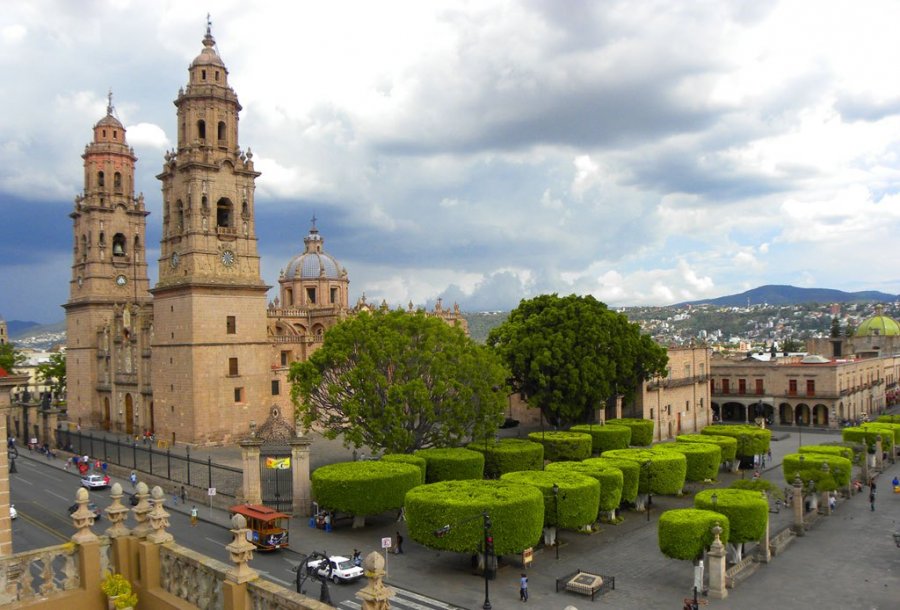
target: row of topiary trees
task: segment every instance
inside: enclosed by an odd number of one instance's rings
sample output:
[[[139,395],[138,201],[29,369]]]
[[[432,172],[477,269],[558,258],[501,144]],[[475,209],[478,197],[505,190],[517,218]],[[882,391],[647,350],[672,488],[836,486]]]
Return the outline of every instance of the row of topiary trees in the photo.
[[[521,501],[532,504],[526,523],[539,523],[552,538],[555,527],[581,529],[603,517],[611,519],[622,502],[635,503],[640,494],[679,494],[687,480],[700,481],[715,479],[723,456],[732,460],[737,447],[735,439],[713,426],[700,435],[679,436],[676,442],[647,447],[605,449],[599,457],[589,458],[594,447],[603,447],[608,438],[616,438],[614,447],[629,442],[636,429],[641,443],[653,438],[652,420],[630,420],[626,425],[587,426],[584,431],[531,433],[530,440],[504,439],[498,442],[473,442],[465,448],[419,450],[413,454],[388,454],[379,462],[351,462],[322,467],[313,472],[313,495],[322,507],[356,515],[355,526],[361,526],[365,514],[377,514],[404,505],[412,539],[432,547],[449,549],[464,546],[471,551],[479,547],[478,524],[460,529],[454,536],[434,537],[433,532],[447,524],[438,522],[456,518],[454,511],[472,516],[488,510],[495,524],[500,524],[500,514],[508,504],[506,496],[511,484],[539,490],[540,502],[534,501],[534,493],[519,489]],[[513,528],[526,537],[505,540],[502,546],[520,550],[534,544],[539,536],[531,527]],[[438,505],[446,495],[449,513],[416,507]],[[380,491],[371,494],[365,481],[376,482]],[[469,500],[452,503],[450,490]],[[765,443],[756,449],[763,453],[768,447],[768,431],[764,432]],[[492,486],[481,478],[497,479],[504,485]],[[541,471],[548,453],[555,458]],[[525,508],[516,504],[517,515]],[[463,490],[472,487],[470,496]]]

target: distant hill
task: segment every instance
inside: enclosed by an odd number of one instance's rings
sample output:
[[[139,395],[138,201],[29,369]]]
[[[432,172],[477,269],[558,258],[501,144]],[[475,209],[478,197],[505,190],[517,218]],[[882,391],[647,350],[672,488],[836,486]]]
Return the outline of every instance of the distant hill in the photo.
[[[509,312],[476,312],[472,313],[463,313],[463,317],[467,320],[470,337],[475,341],[482,344],[486,342],[487,337],[490,331],[501,324],[507,319]]]
[[[15,338],[30,330],[41,326],[40,323],[32,321],[10,320],[7,323],[7,327],[10,338]]]
[[[898,299],[898,295],[889,294],[877,291],[847,292],[833,289],[815,288],[804,288],[786,285],[765,285],[742,293],[714,298],[680,303],[674,306],[710,304],[716,306],[741,306],[766,304],[773,305],[791,305],[809,303],[817,303],[821,304],[871,301],[892,302]]]

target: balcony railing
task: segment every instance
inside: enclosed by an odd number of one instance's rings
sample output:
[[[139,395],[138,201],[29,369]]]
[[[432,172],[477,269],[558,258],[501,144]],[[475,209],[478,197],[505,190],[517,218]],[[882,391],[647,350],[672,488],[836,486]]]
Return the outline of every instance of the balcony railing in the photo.
[[[75,545],[69,543],[11,555],[0,559],[0,571],[5,577],[0,588],[0,606],[5,606],[17,602],[41,599],[54,596],[73,589],[80,587],[78,556]]]

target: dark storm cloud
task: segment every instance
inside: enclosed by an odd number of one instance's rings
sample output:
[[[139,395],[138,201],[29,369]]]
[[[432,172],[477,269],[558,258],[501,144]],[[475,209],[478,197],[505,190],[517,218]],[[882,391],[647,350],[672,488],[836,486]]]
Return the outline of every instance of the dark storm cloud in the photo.
[[[21,266],[52,259],[72,252],[71,237],[62,241],[59,237],[71,235],[72,220],[67,215],[73,210],[73,204],[60,201],[39,201],[27,200],[5,193],[0,193],[0,209],[3,213],[3,219],[0,223],[0,277],[4,267]]]

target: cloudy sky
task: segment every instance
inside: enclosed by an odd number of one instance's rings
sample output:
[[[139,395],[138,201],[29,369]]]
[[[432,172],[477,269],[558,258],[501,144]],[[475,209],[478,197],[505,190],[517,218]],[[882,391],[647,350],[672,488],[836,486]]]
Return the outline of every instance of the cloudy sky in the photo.
[[[314,213],[327,248],[351,274],[351,298],[431,305],[438,296],[469,311],[511,309],[522,298],[548,292],[591,294],[611,305],[664,304],[733,293],[768,283],[900,293],[897,237],[900,233],[900,78],[898,74],[900,5],[894,2],[668,1],[265,1],[5,1],[0,16],[0,281],[0,316],[48,323],[61,320],[71,276],[71,201],[83,189],[81,154],[105,108],[108,89],[138,157],[137,182],[147,199],[149,260],[156,261],[161,222],[158,174],[176,133],[174,99],[202,45],[207,10],[214,10],[212,30],[242,105],[241,146],[253,148],[257,169],[257,226],[265,280],[274,285],[280,269],[300,250]]]

